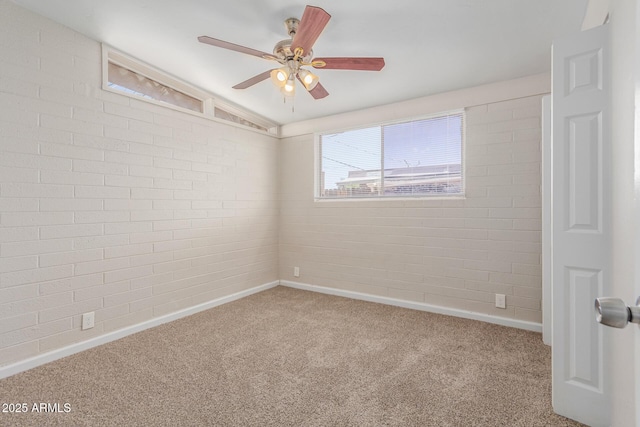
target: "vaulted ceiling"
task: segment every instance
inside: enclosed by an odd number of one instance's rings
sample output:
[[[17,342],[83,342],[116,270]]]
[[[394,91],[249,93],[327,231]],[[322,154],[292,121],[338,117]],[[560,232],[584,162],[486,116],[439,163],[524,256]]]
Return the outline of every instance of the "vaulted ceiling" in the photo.
[[[379,72],[332,70],[317,70],[317,74],[330,96],[316,101],[299,86],[294,99],[285,103],[282,95],[268,79],[244,90],[231,89],[235,85],[278,64],[264,59],[199,43],[196,37],[206,35],[270,53],[277,42],[288,37],[283,22],[290,17],[300,18],[307,3],[300,0],[244,0],[232,1],[186,0],[13,0],[18,4],[139,59],[232,103],[252,111],[279,124],[295,122],[543,72],[550,70],[552,40],[580,30],[588,0],[402,0],[385,3],[362,0],[335,1],[319,0],[311,4],[325,9],[332,17],[313,48],[315,56],[383,56],[387,65]]]

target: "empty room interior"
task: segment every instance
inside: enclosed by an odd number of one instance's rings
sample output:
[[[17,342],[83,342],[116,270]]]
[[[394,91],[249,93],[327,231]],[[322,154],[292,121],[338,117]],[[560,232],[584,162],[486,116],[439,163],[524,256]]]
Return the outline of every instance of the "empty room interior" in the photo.
[[[640,293],[640,22],[640,0],[409,0],[391,6],[365,1],[307,3],[297,1],[0,0],[0,425],[191,425],[640,426],[640,327],[640,309],[634,305]]]

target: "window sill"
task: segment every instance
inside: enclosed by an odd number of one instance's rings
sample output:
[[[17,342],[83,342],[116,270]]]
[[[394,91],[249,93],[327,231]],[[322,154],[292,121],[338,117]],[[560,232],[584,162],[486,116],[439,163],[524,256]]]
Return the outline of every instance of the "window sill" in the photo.
[[[422,202],[427,201],[436,201],[459,200],[465,200],[466,198],[465,194],[460,195],[445,196],[418,196],[378,197],[347,198],[323,198],[315,197],[314,202],[324,203],[327,202],[331,203],[334,202],[381,202],[390,203],[394,201],[402,202],[411,201],[418,201]]]

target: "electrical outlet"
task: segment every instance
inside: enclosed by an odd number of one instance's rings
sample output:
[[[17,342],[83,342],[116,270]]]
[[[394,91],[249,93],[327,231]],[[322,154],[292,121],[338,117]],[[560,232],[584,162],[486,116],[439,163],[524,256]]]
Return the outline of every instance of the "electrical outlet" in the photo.
[[[506,295],[504,294],[496,294],[495,297],[495,306],[498,308],[506,309]]]
[[[300,271],[299,267],[295,266],[297,267],[294,267],[294,277],[299,277],[300,275]]]
[[[95,325],[95,312],[90,312],[88,313],[84,313],[82,316],[82,322],[81,329],[84,330],[93,328]]]

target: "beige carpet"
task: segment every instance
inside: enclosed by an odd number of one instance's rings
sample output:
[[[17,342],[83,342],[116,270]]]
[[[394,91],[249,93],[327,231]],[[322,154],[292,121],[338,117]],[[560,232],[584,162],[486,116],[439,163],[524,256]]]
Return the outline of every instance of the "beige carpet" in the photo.
[[[484,323],[280,287],[148,330],[0,381],[0,403],[27,403],[31,412],[33,403],[58,403],[61,411],[68,402],[71,412],[0,414],[0,425],[129,426],[237,425],[274,426],[368,426],[391,425],[426,426],[570,426],[581,425],[554,414],[551,407],[550,350],[542,343],[540,334]]]

